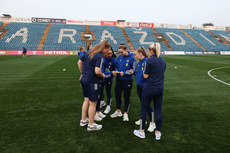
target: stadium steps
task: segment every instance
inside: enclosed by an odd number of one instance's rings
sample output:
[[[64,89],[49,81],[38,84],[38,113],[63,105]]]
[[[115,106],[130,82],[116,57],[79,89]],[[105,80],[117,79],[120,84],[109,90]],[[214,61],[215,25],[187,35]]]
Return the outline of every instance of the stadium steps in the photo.
[[[193,38],[186,32],[182,29],[180,29],[183,33],[196,43],[199,47],[203,49],[203,51],[207,51],[207,49],[206,49],[198,42]]]
[[[8,24],[9,23],[4,23],[0,26],[0,30],[4,29]]]
[[[230,47],[230,46],[229,42],[225,40],[225,39],[220,36],[217,36],[210,31],[206,31],[211,34],[212,37],[216,40],[221,43],[223,43],[228,46]]]
[[[121,29],[126,40],[131,50],[135,50],[126,32],[124,28],[125,27],[121,27]]]
[[[89,46],[91,44],[91,40],[89,39],[87,39],[86,42],[86,46]],[[86,32],[86,33],[90,33],[90,30],[88,25],[85,26]]]
[[[4,29],[8,25],[8,23],[4,23],[0,26],[0,31],[3,32],[0,34],[0,39],[3,38],[5,34],[7,33],[8,29]],[[3,30],[4,29],[4,30]]]
[[[167,40],[164,36],[164,40],[166,41],[162,41],[160,40],[155,36],[157,35],[160,35],[156,29],[154,28],[151,29],[156,33],[154,34],[157,34],[153,36],[157,39],[158,42],[163,42],[170,51],[173,51],[172,47],[168,44],[169,40]]]
[[[95,41],[95,33],[94,32],[90,32],[90,30],[89,25],[86,25],[85,28],[85,32],[81,32],[81,40],[83,41],[86,41],[86,47],[90,45],[91,45],[91,41]],[[91,39],[87,39],[85,40],[84,35],[85,34],[91,34],[92,35],[92,39],[90,40]]]
[[[38,46],[37,50],[41,50],[40,51],[42,50],[46,40],[48,34],[51,26],[51,24],[47,24],[46,28],[44,32],[41,40]]]

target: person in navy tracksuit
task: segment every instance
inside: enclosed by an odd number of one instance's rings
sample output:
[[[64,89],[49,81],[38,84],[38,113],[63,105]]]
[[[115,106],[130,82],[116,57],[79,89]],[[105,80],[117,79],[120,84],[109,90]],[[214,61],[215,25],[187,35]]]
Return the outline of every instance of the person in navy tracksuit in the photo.
[[[86,52],[84,47],[82,46],[81,45],[80,50],[78,53],[79,59],[83,58],[82,57]]]
[[[114,52],[112,48],[107,52],[107,55],[108,56],[104,57],[103,69],[104,67],[105,80],[104,84],[106,88],[107,104],[107,106],[104,112],[106,114],[108,114],[110,112],[111,108],[110,105],[111,107],[112,96],[111,91],[114,74],[115,76],[116,74],[115,70],[116,66],[116,54],[115,56]]]
[[[102,127],[102,125],[97,125],[99,124],[94,123],[95,111],[100,89],[100,80],[105,77],[101,70],[102,69],[103,61],[103,56],[102,54],[106,52],[110,49],[110,45],[108,41],[109,40],[104,40],[99,44],[94,47],[91,51],[83,55],[81,59],[78,61],[78,65],[79,69],[82,74],[80,78],[83,92],[83,96],[85,97],[84,102],[82,106],[82,118],[80,122],[80,126],[84,126],[88,124],[87,131],[100,130]],[[87,119],[87,110],[88,112],[89,119]]]
[[[136,62],[136,61],[133,55],[127,51],[127,47],[124,45],[120,45],[119,48],[119,53],[120,51],[121,55],[119,55],[116,61],[116,69],[117,75],[116,80],[115,91],[116,105],[117,109],[111,116],[111,118],[120,117],[122,116],[121,110],[121,96],[124,89],[125,108],[124,111],[123,121],[129,121],[128,114],[129,107],[130,103],[130,99],[131,91],[133,84],[133,78],[132,76],[135,70]]]
[[[144,102],[142,100],[143,87],[144,87],[146,80],[143,75],[143,71],[144,71],[145,64],[148,58],[148,54],[147,56],[145,49],[142,47],[140,48],[139,48],[135,51],[135,55],[134,53],[136,59],[139,60],[139,61],[136,68],[135,75],[137,86],[137,91],[141,104],[141,111],[143,108]],[[155,128],[154,117],[154,113],[152,108],[150,105],[148,112],[149,117],[150,121],[150,122],[148,130],[149,132],[153,132]],[[140,119],[134,123],[137,125],[140,125],[141,120]]]
[[[99,97],[97,101],[96,110],[95,116],[94,120],[99,121],[100,121],[107,116],[105,115],[101,112],[102,103],[104,102],[105,104],[104,99],[104,90],[105,78],[104,78],[102,79],[101,79],[99,84],[100,86]],[[103,67],[103,63],[102,66],[102,72],[104,75]],[[104,57],[103,60],[104,62]]]
[[[104,79],[100,81],[100,98],[98,98],[98,102],[97,102],[95,118],[93,118],[97,121],[100,121],[107,116],[101,112],[101,107],[102,107],[107,104],[104,101],[104,85],[106,86],[106,90],[108,105],[104,113],[107,114],[109,113],[110,109],[110,104],[112,99],[111,92],[113,76],[114,75],[116,74],[114,70],[115,70],[115,56],[116,56],[111,48],[104,56],[103,60],[103,64],[102,71],[105,75],[105,77]],[[103,104],[104,103],[106,104]]]
[[[142,94],[143,102],[145,103],[141,113],[142,114],[141,119],[141,121],[140,130],[134,130],[134,134],[139,137],[141,138],[145,138],[145,134],[144,132],[146,119],[146,115],[149,109],[151,101],[153,100],[154,102],[154,108],[156,123],[156,127],[155,136],[156,140],[160,140],[161,136],[161,130],[162,120],[161,107],[163,99],[164,79],[164,75],[166,67],[166,64],[164,60],[160,55],[160,44],[158,43],[154,43],[148,47],[148,49],[150,57],[146,62],[146,66],[144,70],[144,78],[146,78],[147,79],[143,89],[143,96]]]

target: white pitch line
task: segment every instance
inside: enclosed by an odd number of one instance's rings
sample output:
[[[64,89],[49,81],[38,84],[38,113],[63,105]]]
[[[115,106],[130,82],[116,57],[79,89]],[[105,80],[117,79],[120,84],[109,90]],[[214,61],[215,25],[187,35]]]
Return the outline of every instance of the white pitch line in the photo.
[[[221,67],[209,70],[208,73],[209,76],[213,79],[226,85],[230,86],[230,84],[216,78],[210,74],[211,72],[219,69],[222,69],[230,67],[230,66],[226,66],[228,67]]]

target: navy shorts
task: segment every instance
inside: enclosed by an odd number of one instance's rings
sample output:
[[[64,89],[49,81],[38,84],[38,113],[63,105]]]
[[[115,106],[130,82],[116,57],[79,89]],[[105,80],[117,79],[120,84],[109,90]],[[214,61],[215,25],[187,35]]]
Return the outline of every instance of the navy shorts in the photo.
[[[90,101],[93,102],[97,102],[100,94],[100,84],[98,83],[94,83],[86,82],[81,80],[81,83],[83,92],[83,96],[89,98]]]

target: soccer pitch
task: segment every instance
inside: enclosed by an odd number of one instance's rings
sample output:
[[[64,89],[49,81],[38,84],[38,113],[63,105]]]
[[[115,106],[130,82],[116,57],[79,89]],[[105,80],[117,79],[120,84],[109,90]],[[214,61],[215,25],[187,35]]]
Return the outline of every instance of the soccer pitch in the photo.
[[[208,74],[209,70],[221,67],[226,67],[212,71],[211,75],[220,80],[230,84],[230,56],[216,55],[192,55],[162,56],[165,60],[167,64],[165,79],[164,98],[162,108],[163,119],[162,130],[162,140],[156,141],[153,133],[148,133],[146,127],[146,139],[141,139],[133,135],[133,130],[140,128],[133,123],[139,119],[140,109],[140,104],[138,96],[136,92],[136,83],[134,83],[131,96],[131,104],[129,112],[129,122],[123,122],[121,118],[110,119],[110,114],[115,111],[115,98],[114,94],[115,80],[114,78],[112,91],[113,99],[111,106],[112,110],[103,121],[97,123],[103,124],[103,129],[99,131],[87,132],[86,127],[80,127],[79,122],[81,118],[81,108],[83,101],[82,90],[78,79],[80,75],[77,65],[78,56],[53,56],[28,56],[23,58],[22,56],[0,56],[0,153],[77,153],[86,152],[111,153],[120,152],[137,153],[158,152],[163,153],[170,152],[174,153],[185,152],[197,152],[204,153],[208,152],[229,153],[230,149],[229,141],[230,137],[230,86],[212,79]],[[122,106],[122,111],[124,108],[124,100]],[[62,69],[66,69],[65,73]],[[104,111],[105,107],[101,109]]]

